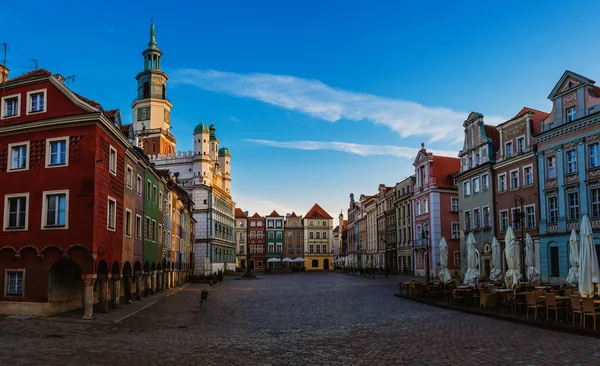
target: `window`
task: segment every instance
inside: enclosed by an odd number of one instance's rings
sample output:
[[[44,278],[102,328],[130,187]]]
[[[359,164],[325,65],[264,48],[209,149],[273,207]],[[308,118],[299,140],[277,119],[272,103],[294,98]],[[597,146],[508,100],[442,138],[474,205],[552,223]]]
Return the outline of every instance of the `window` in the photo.
[[[470,181],[467,181],[463,183],[463,193],[464,197],[466,197],[470,195]]]
[[[481,177],[481,188],[483,191],[487,191],[489,188],[489,178],[488,174],[483,174]]]
[[[159,210],[162,210],[163,208],[163,195],[162,191],[160,192],[159,193],[159,200],[158,202],[159,206]]]
[[[476,166],[479,165],[480,160],[480,156],[478,152],[475,156],[475,164]]]
[[[480,224],[481,217],[480,212],[480,208],[479,210],[478,208],[473,210],[473,224],[474,229],[479,229],[481,225]]]
[[[314,237],[314,233],[313,232],[309,232],[309,239],[313,239]]]
[[[470,231],[471,229],[471,212],[469,211],[465,211],[464,214],[465,221],[464,228],[465,226],[465,231]]]
[[[108,196],[107,222],[107,228],[110,230],[115,231],[116,227],[116,200]]]
[[[116,176],[117,174],[117,153],[116,149],[111,146],[110,145],[109,160],[109,170],[112,174]]]
[[[546,158],[546,177],[547,179],[551,179],[556,178],[556,159],[555,155],[550,157]]]
[[[9,156],[9,171],[21,170],[25,170],[29,169],[29,161],[28,156],[29,146],[29,142],[21,142],[23,143],[8,144]]]
[[[421,205],[419,201],[417,201],[416,204],[416,216],[417,216],[421,215]]]
[[[20,101],[20,94],[16,94],[14,95],[10,95],[2,98],[2,118],[14,117],[18,117],[20,114],[20,107],[19,109]]]
[[[28,103],[27,114],[39,112],[42,112],[46,110],[46,106],[45,95],[46,90],[41,90],[31,91],[27,93],[28,99]]]
[[[287,238],[292,238],[292,232],[290,231],[288,232],[287,233]]]
[[[453,254],[454,266],[457,268],[459,268],[461,264],[461,255],[460,251],[454,251]]]
[[[6,288],[5,292],[6,296],[23,296],[24,271],[6,271]]]
[[[301,238],[301,232],[300,231],[296,231],[296,238]]]
[[[502,174],[501,173],[498,177],[498,192],[504,192],[506,189],[506,173]]]
[[[324,244],[322,246],[322,252],[323,254],[327,254],[327,246],[328,245]]]
[[[579,217],[579,205],[578,192],[572,192],[567,194],[568,214],[568,219],[571,220],[577,220]]]
[[[150,201],[152,194],[152,185],[151,181],[148,180],[147,183],[147,192],[146,196]]]
[[[256,232],[254,231],[250,231],[250,237],[251,239],[255,239],[256,235]]]
[[[21,194],[5,195],[4,208],[4,228],[11,230],[28,230],[28,209],[29,193],[23,193]]]
[[[479,177],[475,177],[474,179],[473,177],[473,193],[479,193],[480,189],[479,182]]]
[[[281,220],[277,220],[276,222],[276,226],[277,228],[281,228],[282,227],[282,223]]]
[[[273,220],[268,220],[267,223],[269,228],[273,228],[274,224],[273,226]]]
[[[251,227],[256,227],[256,222],[255,221],[251,221]]]
[[[263,225],[262,221],[258,221],[257,224],[258,227],[262,227]]]
[[[504,210],[499,212],[500,216],[500,230],[501,232],[505,232],[507,229],[509,225],[508,224],[508,211],[506,210]]]
[[[459,239],[460,237],[460,227],[459,223],[453,222],[452,225],[452,239]]]
[[[576,119],[576,109],[575,107],[571,107],[566,110],[567,120],[567,122],[570,122]]]
[[[506,158],[508,158],[512,157],[513,153],[513,146],[512,142],[508,142],[505,144],[506,150]]]
[[[551,223],[556,223],[558,220],[558,209],[557,198],[556,196],[552,196],[547,198],[548,208],[548,222]]]
[[[153,202],[156,203],[157,203],[158,198],[157,191],[157,186],[155,185],[153,185]]]
[[[315,244],[311,243],[309,245],[309,253],[312,254],[314,253],[314,245]]]
[[[576,151],[574,150],[570,150],[565,152],[566,162],[567,162],[566,167],[566,173],[568,174],[577,172],[577,166]]]
[[[136,215],[136,225],[135,229],[136,233],[136,238],[139,239],[141,238],[142,232],[142,219],[140,215]]]
[[[263,237],[263,231],[257,231],[257,239],[262,239]]]
[[[525,139],[524,137],[521,137],[517,138],[517,151],[519,154],[524,152],[525,150]]]
[[[316,239],[320,239],[320,232],[316,232]]]
[[[322,232],[322,237],[323,239],[327,239],[327,232]]]
[[[283,235],[284,234],[280,231],[277,231],[275,235],[276,235],[276,239],[282,239]]]
[[[296,253],[301,253],[301,246],[300,244],[296,244]]]
[[[282,245],[281,243],[277,243],[276,246],[276,252],[278,253],[282,253]]]
[[[313,226],[314,222],[313,224],[313,221],[310,221],[309,224],[309,226]]]
[[[56,227],[65,228],[67,227],[68,201],[68,191],[53,191],[51,192],[44,192],[43,195],[42,222],[42,228],[47,228]]]
[[[127,165],[126,170],[126,185],[130,188],[132,188],[133,174],[133,170],[131,166]]]
[[[490,227],[490,208],[489,206],[485,206],[484,208],[483,206],[483,227],[487,228]]]
[[[290,244],[287,245],[288,250],[288,254],[292,254],[293,252],[293,246]]]
[[[590,168],[596,168],[600,167],[600,143],[597,142],[592,144],[588,145],[589,167]]]
[[[590,194],[591,210],[592,217],[596,217],[594,218],[600,217],[600,188],[594,188],[590,190]]]
[[[517,170],[510,172],[511,182],[511,189],[515,189],[519,188],[519,171]]]
[[[142,180],[141,176],[138,175],[137,178],[137,183],[136,188],[137,194],[141,196],[142,194],[142,188],[143,190],[142,184]]]
[[[129,237],[131,236],[132,224],[132,211],[128,209],[126,209],[125,222],[125,235]]]
[[[524,179],[524,183],[526,186],[534,184],[533,183],[533,178],[532,167],[530,166],[528,166],[523,168]]]
[[[316,254],[321,254],[321,247],[318,243],[316,246]]]
[[[525,220],[526,228],[532,228],[536,227],[535,214],[535,206],[526,206],[525,209]]]
[[[251,254],[255,254],[256,252],[256,247],[255,245],[251,245],[250,248],[250,252]]]
[[[268,244],[268,249],[269,253],[273,253],[274,251],[274,245],[275,244],[272,243]]]
[[[60,138],[46,139],[46,167],[55,167],[64,166],[68,165],[68,138],[64,137]]]
[[[326,221],[322,221],[322,226],[327,226]]]
[[[268,239],[272,239],[274,238],[274,234],[273,232],[269,232],[267,233]]]
[[[157,231],[156,221],[154,220],[152,220],[151,232],[150,234],[152,238],[153,241],[156,241],[157,233],[156,229]]]
[[[516,230],[520,230],[521,228],[521,218],[518,213],[521,210],[513,208],[512,207],[511,211],[513,222],[513,229]]]
[[[458,212],[459,210],[459,199],[456,197],[452,197],[451,200],[451,211],[454,212]]]

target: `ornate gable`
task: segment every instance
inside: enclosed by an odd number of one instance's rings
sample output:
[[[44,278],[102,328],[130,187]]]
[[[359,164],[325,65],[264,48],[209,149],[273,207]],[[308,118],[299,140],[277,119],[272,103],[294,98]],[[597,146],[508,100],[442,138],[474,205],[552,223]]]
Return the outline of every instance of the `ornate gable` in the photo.
[[[585,84],[595,84],[595,81],[578,74],[571,71],[567,70],[562,76],[557,83],[548,97],[548,99],[552,100],[556,97],[571,90],[579,87]]]

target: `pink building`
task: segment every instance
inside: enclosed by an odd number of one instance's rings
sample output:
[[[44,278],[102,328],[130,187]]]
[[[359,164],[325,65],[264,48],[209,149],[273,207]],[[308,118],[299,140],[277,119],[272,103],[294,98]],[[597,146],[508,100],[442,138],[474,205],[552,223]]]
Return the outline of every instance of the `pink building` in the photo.
[[[456,158],[436,156],[426,150],[423,143],[414,163],[416,179],[412,201],[412,217],[414,228],[414,254],[415,274],[425,276],[430,272],[430,278],[436,278],[440,268],[440,255],[439,246],[441,238],[445,238],[448,245],[448,267],[453,275],[455,270],[460,270],[460,234],[458,203],[458,188],[455,183],[453,176],[460,171],[460,160]]]

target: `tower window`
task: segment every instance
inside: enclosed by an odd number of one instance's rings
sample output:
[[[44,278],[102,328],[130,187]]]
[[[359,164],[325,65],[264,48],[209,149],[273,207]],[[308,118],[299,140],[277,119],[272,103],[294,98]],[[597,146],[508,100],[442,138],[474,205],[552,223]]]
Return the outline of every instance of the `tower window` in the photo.
[[[164,84],[162,87],[162,99],[166,99],[166,88]]]
[[[150,86],[149,82],[144,82],[143,87],[143,98],[149,98],[150,96]]]

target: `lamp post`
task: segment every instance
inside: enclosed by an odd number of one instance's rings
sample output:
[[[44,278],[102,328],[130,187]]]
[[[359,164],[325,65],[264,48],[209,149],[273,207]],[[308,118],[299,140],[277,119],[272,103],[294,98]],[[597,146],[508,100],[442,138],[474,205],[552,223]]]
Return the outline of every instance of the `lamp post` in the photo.
[[[250,251],[249,230],[246,230],[246,271],[242,277],[249,278],[253,278],[257,277],[252,273],[250,266],[250,259],[251,261]]]
[[[517,194],[513,196],[515,204],[515,211],[513,221],[514,224],[520,224],[521,232],[521,237],[519,241],[519,245],[521,261],[521,268],[522,272],[521,277],[525,279],[525,267],[524,243],[525,239],[524,230],[524,224],[523,220],[525,217],[524,207],[525,199],[521,196]]]
[[[428,220],[424,220],[420,222],[421,228],[421,241],[425,241],[425,248],[426,270],[426,278],[428,282],[430,279],[430,261],[429,259],[430,255],[429,253],[430,249],[430,245],[428,239],[428,235],[429,233],[427,229],[428,225]]]

